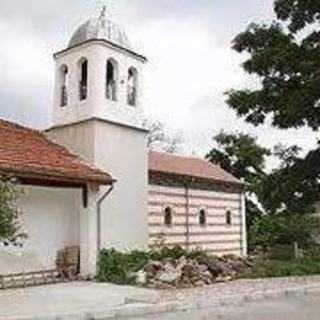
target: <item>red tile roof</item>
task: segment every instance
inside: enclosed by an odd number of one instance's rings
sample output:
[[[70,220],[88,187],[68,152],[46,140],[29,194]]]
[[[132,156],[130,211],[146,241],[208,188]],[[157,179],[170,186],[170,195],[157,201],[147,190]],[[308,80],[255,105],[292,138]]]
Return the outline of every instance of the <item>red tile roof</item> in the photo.
[[[12,174],[17,177],[23,177],[27,178],[32,177],[38,179],[45,179],[63,182],[67,181],[80,183],[91,182],[96,182],[102,184],[109,184],[112,179],[109,174],[92,167],[86,164],[78,157],[69,152],[66,148],[54,143],[48,139],[45,135],[38,131],[24,127],[8,121],[0,120],[0,173],[4,174]]]
[[[224,182],[236,184],[243,184],[242,182],[230,174],[225,171],[219,166],[202,159],[193,157],[188,157],[156,152],[152,150],[149,154],[149,171],[154,172],[165,173],[186,176],[198,178],[211,180],[219,182]]]

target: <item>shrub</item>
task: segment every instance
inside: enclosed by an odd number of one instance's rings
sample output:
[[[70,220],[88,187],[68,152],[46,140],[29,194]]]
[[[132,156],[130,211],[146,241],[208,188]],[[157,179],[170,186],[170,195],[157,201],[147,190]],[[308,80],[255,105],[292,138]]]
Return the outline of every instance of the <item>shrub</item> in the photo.
[[[240,275],[240,278],[248,278],[253,279],[260,278],[281,277],[298,276],[315,275],[320,274],[320,259],[316,260],[305,258],[306,259],[290,260],[260,260],[256,261],[253,265]]]
[[[121,253],[114,249],[106,250],[102,250],[99,257],[97,274],[96,279],[101,282],[109,282],[122,285],[127,284],[133,284],[135,280],[133,274],[141,269],[150,261],[162,261],[167,259],[172,260],[177,260],[183,257],[198,260],[208,255],[201,251],[192,251],[190,252],[180,247],[169,248],[165,247],[160,249],[155,249],[148,251],[133,251],[129,253]]]
[[[16,204],[17,201],[21,193],[17,188],[13,180],[8,178],[0,177],[0,241],[6,243],[11,243],[15,245],[22,239],[26,238],[26,234],[20,231],[20,225],[19,221],[20,213]]]
[[[251,230],[251,234],[252,244],[256,247],[262,247],[265,251],[277,245],[291,245],[295,242],[299,243],[300,246],[304,246],[309,244],[313,241],[313,237],[316,231],[319,230],[319,221],[311,215],[306,214],[302,215],[296,214],[280,214],[276,215],[265,215],[257,220]]]
[[[115,250],[114,248],[110,250],[102,250],[99,257],[98,266],[97,280],[103,282],[109,282],[122,285],[125,284],[130,284],[134,283],[134,278],[132,275],[132,273],[137,271],[143,267],[148,261],[149,257],[148,253],[139,251],[134,251],[129,254],[122,253]]]

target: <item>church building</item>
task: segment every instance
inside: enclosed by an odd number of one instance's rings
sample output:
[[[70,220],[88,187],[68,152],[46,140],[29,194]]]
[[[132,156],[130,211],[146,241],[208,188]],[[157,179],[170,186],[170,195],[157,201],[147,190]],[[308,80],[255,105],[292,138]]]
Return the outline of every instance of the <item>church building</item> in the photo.
[[[1,261],[1,257],[11,255],[24,256],[27,261],[37,261],[43,269],[55,268],[57,252],[65,247],[76,246],[80,247],[80,271],[83,276],[95,274],[98,252],[104,248],[115,248],[119,250],[146,249],[151,246],[181,246],[187,249],[203,249],[214,255],[247,255],[244,184],[219,167],[199,158],[148,151],[148,130],[144,127],[143,74],[147,58],[134,50],[122,28],[108,18],[104,9],[98,17],[89,19],[76,30],[66,48],[54,54],[55,70],[55,82],[52,124],[50,128],[42,132],[0,119],[0,175],[9,175],[17,178],[24,191],[19,203],[22,213],[22,228],[29,235],[22,247],[0,246],[0,273],[19,272],[19,266],[7,271]],[[37,267],[29,263],[28,272]]]

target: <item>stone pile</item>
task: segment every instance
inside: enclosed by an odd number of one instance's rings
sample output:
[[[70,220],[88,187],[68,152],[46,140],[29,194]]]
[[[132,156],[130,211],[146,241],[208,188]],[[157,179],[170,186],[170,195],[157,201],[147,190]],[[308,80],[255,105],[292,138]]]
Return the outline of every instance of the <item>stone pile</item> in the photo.
[[[226,282],[234,280],[249,264],[246,260],[235,257],[225,257],[221,258],[213,257],[205,257],[198,259],[189,259],[182,257],[176,260],[172,259],[166,259],[162,261],[152,261],[145,265],[143,269],[136,273],[136,284],[150,288],[165,289],[202,287],[219,282]]]

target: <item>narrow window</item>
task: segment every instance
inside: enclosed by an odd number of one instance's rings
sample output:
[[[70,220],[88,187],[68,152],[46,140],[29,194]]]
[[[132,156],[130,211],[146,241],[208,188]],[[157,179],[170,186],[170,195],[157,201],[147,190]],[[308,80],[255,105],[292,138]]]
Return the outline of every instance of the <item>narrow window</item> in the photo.
[[[61,87],[60,90],[60,103],[61,107],[63,107],[67,106],[68,102],[68,94],[67,90],[68,76],[68,67],[65,65],[63,65],[60,70]]]
[[[106,71],[106,98],[109,100],[116,101],[117,99],[117,63],[113,59],[109,59],[107,62]]]
[[[206,212],[203,208],[201,211],[200,209],[199,218],[199,222],[200,226],[205,227],[207,223],[207,217]]]
[[[230,210],[226,212],[226,222],[227,226],[231,226],[232,224],[232,214]]]
[[[170,227],[171,227],[173,223],[173,219],[172,210],[170,207],[168,207],[165,209],[165,213],[164,220],[165,226]]]
[[[79,65],[80,70],[80,74],[79,91],[79,97],[81,101],[84,100],[86,100],[88,95],[88,61],[85,59],[84,59],[80,61],[80,67]]]
[[[136,106],[137,104],[137,94],[138,78],[138,74],[136,69],[132,67],[128,70],[128,78],[127,101],[128,105],[132,106]]]

